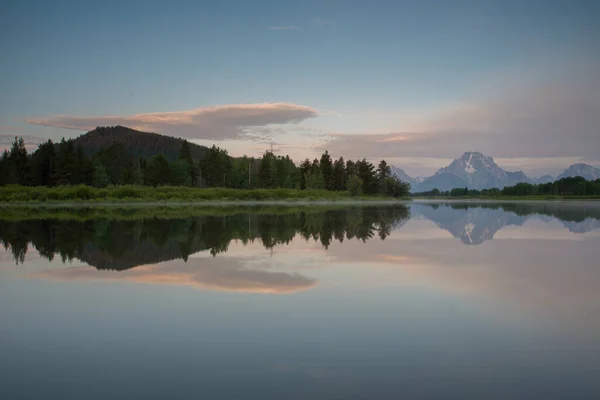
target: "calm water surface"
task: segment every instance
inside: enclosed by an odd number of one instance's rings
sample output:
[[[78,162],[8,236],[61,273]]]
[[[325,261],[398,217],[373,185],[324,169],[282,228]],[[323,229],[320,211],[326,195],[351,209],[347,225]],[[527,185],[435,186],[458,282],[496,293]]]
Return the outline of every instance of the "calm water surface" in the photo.
[[[0,209],[0,342],[0,398],[90,399],[175,398],[214,399],[381,399],[419,398],[510,399],[600,399],[600,205],[589,203],[416,203],[393,207],[238,209],[191,210],[192,217],[172,210],[130,209],[29,210]]]

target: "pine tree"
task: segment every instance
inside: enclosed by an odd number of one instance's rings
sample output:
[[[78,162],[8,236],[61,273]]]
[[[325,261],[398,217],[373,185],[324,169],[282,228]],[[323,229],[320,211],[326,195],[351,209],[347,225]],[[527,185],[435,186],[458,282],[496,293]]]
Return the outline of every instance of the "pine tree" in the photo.
[[[340,191],[345,190],[346,186],[345,184],[346,178],[345,165],[344,160],[341,156],[339,159],[334,162],[333,169],[333,179],[332,190]]]
[[[0,161],[0,186],[9,184],[14,183],[14,176],[9,150],[5,149],[2,154]]]
[[[55,180],[57,185],[68,185],[73,183],[74,179],[74,175],[76,175],[75,169],[77,168],[77,158],[73,143],[71,140],[66,140],[62,138],[56,160]]]
[[[378,190],[378,184],[374,165],[364,159],[363,160],[357,161],[355,167],[356,171],[356,175],[362,180],[364,193],[369,194],[376,194]]]
[[[188,141],[184,140],[181,146],[180,151],[178,157],[179,160],[183,160],[186,161],[191,164],[193,163],[190,146]]]
[[[276,188],[276,174],[275,157],[273,153],[267,150],[260,161],[259,176],[261,187],[266,188]]]
[[[387,164],[385,160],[381,160],[378,166],[377,171],[377,175],[376,173],[379,189],[380,194],[387,194],[389,188],[389,184],[388,179],[391,178],[391,168]]]
[[[30,185],[31,174],[28,156],[23,138],[18,138],[16,136],[11,148],[9,159],[13,169],[15,182],[20,185]]]
[[[300,169],[299,185],[300,189],[305,189],[306,187],[306,179],[308,175],[310,172],[311,167],[311,163],[309,159],[307,157],[301,164],[299,169]]]
[[[33,178],[33,184],[37,186],[45,186],[50,187],[54,185],[54,177],[56,165],[56,161],[55,146],[51,139],[39,145],[38,149],[34,152],[31,159]]]
[[[147,184],[152,186],[165,185],[169,183],[171,178],[171,174],[169,162],[163,154],[159,154],[153,157],[149,162],[146,172],[146,178]]]
[[[319,164],[321,172],[322,173],[325,187],[326,190],[332,190],[333,176],[333,168],[331,158],[326,150],[322,155]]]

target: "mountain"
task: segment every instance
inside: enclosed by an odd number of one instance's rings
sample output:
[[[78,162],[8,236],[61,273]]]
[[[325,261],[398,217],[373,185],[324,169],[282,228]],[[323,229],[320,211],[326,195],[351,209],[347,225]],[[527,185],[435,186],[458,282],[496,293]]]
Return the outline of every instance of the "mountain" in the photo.
[[[99,127],[78,137],[74,141],[75,146],[81,145],[87,156],[92,155],[116,143],[122,144],[127,152],[136,157],[147,158],[162,153],[171,161],[176,160],[184,140],[182,139],[154,133],[144,132],[121,126],[115,126],[113,127]],[[194,160],[200,160],[204,158],[207,148],[193,143],[189,143],[191,155]]]
[[[490,188],[501,188],[514,185],[520,182],[533,182],[522,171],[512,172],[505,171],[494,162],[493,158],[477,152],[466,152],[460,158],[456,159],[448,166],[440,169],[432,176],[424,180],[416,189],[419,191],[426,191],[436,188],[442,191],[465,187],[478,190]]]
[[[561,174],[557,178],[557,180],[567,177],[573,177],[580,176],[588,180],[593,180],[600,179],[600,169],[591,166],[586,164],[578,163],[579,164],[574,164],[570,166]]]
[[[544,175],[544,176],[537,178],[533,179],[533,182],[537,184],[541,184],[554,182],[557,179],[550,175]]]
[[[417,180],[409,176],[404,170],[400,168],[395,166],[391,166],[391,171],[393,175],[394,175],[403,182],[407,182],[411,184],[411,188],[416,187],[419,183]]]

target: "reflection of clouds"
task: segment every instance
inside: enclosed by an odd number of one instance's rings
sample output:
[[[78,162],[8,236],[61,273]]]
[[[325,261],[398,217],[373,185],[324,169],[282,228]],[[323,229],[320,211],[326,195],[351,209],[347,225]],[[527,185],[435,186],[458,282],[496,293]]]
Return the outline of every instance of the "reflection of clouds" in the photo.
[[[336,256],[338,264],[350,265],[355,264],[377,267],[378,272],[383,266],[389,270],[381,273],[385,279],[379,283],[385,285],[412,286],[428,288],[438,291],[453,292],[473,299],[512,306],[541,315],[561,318],[577,324],[598,325],[600,321],[589,315],[597,315],[600,307],[600,269],[597,264],[598,237],[590,236],[585,240],[569,241],[553,240],[550,246],[547,240],[494,240],[479,246],[457,246],[457,241],[445,239],[415,240],[402,237],[384,241],[369,241],[363,247],[332,245],[329,250],[331,254]],[[367,272],[369,276],[379,273],[372,270]]]
[[[158,264],[139,267],[120,272],[116,271],[99,271],[91,267],[68,268],[47,270],[32,274],[30,276],[60,280],[105,280],[126,281],[151,284],[188,285],[194,287],[226,291],[258,293],[273,293],[278,294],[291,293],[309,289],[317,285],[317,281],[295,273],[265,271],[245,268],[239,259],[220,257],[222,258],[200,258],[192,259],[187,263],[181,260]]]

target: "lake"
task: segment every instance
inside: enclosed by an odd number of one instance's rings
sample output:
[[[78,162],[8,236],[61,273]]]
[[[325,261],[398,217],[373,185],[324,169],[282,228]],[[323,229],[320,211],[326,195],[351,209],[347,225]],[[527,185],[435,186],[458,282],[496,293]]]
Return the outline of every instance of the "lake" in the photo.
[[[417,202],[394,205],[369,206],[170,208],[0,208],[0,312],[0,399],[93,399],[172,398],[217,399],[356,399],[445,398],[480,399],[600,399],[600,204],[592,202],[441,203]]]

